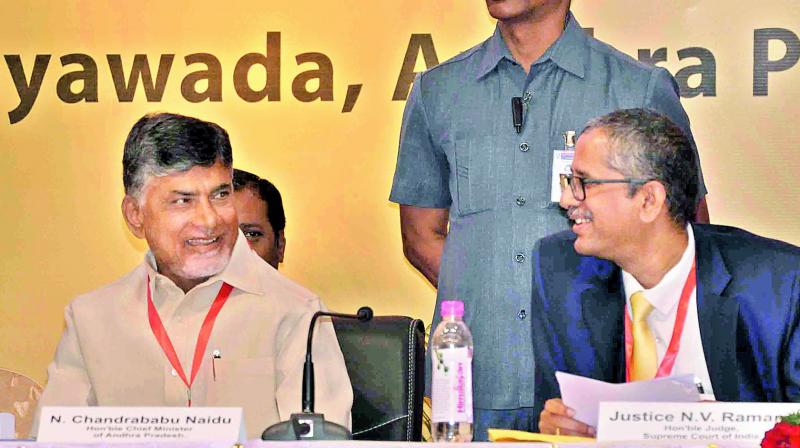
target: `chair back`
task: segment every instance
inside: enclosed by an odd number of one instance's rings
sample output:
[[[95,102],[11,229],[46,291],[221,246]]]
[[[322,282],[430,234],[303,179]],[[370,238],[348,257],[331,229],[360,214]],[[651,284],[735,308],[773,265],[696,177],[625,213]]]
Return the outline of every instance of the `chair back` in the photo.
[[[16,438],[27,438],[30,432],[36,408],[42,392],[42,386],[35,381],[22,374],[6,369],[0,368],[0,412],[9,413],[15,416],[15,434]]]
[[[361,322],[349,319],[334,318],[333,322],[353,389],[352,426],[353,440],[362,440],[421,441],[422,428],[422,410],[424,387],[424,326],[421,320],[403,316],[375,316],[370,322]]]

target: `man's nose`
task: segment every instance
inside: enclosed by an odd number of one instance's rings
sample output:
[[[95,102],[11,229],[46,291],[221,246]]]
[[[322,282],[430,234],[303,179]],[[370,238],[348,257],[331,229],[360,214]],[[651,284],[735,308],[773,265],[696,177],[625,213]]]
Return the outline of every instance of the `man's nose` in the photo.
[[[208,229],[212,229],[215,228],[219,220],[219,215],[215,207],[207,200],[198,200],[195,216],[195,225]]]
[[[579,203],[575,198],[569,185],[564,188],[562,188],[561,193],[559,204],[561,208],[567,210],[571,207],[576,207]]]

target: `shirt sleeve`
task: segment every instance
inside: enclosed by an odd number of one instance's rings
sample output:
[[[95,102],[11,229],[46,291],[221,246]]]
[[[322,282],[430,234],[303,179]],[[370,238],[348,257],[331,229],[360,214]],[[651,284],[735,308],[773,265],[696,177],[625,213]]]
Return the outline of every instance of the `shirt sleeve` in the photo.
[[[427,114],[422,96],[421,77],[417,76],[413,84],[403,115],[397,161],[390,197],[390,201],[405,205],[434,208],[448,208],[452,202],[448,183],[450,171],[445,154],[433,141]]]
[[[323,414],[327,420],[351,429],[351,410],[353,399],[353,392],[344,361],[333,326],[329,318],[319,318],[316,323],[312,351],[315,374],[314,388],[315,392],[315,412]],[[315,304],[292,323],[280,348],[277,366],[276,399],[281,421],[288,420],[292,413],[302,412],[301,397],[303,370],[309,324],[314,313],[322,308],[317,298]]]
[[[72,303],[65,308],[65,329],[56,351],[54,359],[48,367],[48,380],[38,405],[31,434],[34,438],[38,432],[38,421],[42,406],[82,406],[97,405],[85,365],[84,359],[81,351],[72,308]]]
[[[680,102],[678,86],[675,80],[665,68],[657,67],[651,73],[646,97],[644,107],[658,111],[666,115],[682,129],[690,139],[691,145],[695,153],[695,158],[697,166],[699,184],[698,189],[699,198],[707,194],[707,190],[705,184],[700,160],[695,141],[691,132],[689,118]]]

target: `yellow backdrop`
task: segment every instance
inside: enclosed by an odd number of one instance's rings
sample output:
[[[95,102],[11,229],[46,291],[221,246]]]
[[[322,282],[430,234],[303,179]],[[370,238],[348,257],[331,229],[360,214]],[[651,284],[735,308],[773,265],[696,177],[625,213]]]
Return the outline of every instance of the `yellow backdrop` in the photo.
[[[331,309],[350,311],[368,303],[380,314],[406,314],[430,320],[435,292],[402,258],[397,207],[388,202],[403,102],[392,99],[412,34],[442,61],[486,38],[495,27],[481,0],[299,1],[285,2],[109,2],[105,1],[8,2],[0,19],[0,113],[0,206],[4,212],[0,228],[0,366],[15,369],[42,381],[63,327],[63,306],[77,294],[111,282],[140,262],[146,246],[130,236],[120,215],[122,143],[132,123],[147,111],[171,111],[215,121],[230,131],[236,165],[270,178],[283,192],[288,220],[285,274],[320,294]],[[574,0],[573,9],[580,22],[599,38],[634,56],[653,57],[675,74],[684,69],[685,106],[691,119],[706,176],[712,220],[800,244],[796,148],[799,82],[800,12],[794,0],[766,0],[758,3],[724,0]],[[125,87],[136,54],[146,55],[153,77],[149,101],[141,82],[133,95]],[[350,85],[362,87],[350,112],[342,112]],[[261,60],[249,53],[260,53],[270,69],[255,64],[247,75],[245,63]],[[211,69],[196,85],[190,74]],[[170,70],[156,68],[173,54]],[[194,103],[210,85],[208,100]],[[420,51],[415,70],[426,68]],[[251,90],[240,92],[244,75]],[[268,97],[258,98],[266,83]],[[323,76],[305,84],[305,77]]]

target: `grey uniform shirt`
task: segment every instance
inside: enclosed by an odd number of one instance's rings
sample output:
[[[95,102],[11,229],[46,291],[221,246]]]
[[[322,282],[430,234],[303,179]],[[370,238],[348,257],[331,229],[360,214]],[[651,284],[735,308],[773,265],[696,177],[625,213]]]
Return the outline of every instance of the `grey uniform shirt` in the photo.
[[[418,207],[449,208],[449,230],[441,261],[434,329],[439,320],[438,311],[441,300],[457,299],[465,302],[465,320],[474,337],[474,407],[504,409],[533,406],[535,383],[530,324],[526,321],[531,295],[531,272],[528,255],[539,238],[568,228],[568,222],[556,202],[550,202],[552,151],[564,148],[563,134],[568,131],[580,132],[589,119],[621,108],[644,107],[664,112],[688,133],[689,120],[679,101],[676,84],[667,70],[646,65],[585,34],[570,13],[563,34],[531,68],[528,74],[515,62],[498,29],[483,43],[421,74],[415,81],[404,112],[397,163],[390,201]],[[524,124],[519,135],[512,124],[511,97],[524,97]]]

